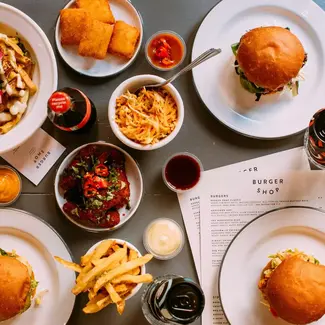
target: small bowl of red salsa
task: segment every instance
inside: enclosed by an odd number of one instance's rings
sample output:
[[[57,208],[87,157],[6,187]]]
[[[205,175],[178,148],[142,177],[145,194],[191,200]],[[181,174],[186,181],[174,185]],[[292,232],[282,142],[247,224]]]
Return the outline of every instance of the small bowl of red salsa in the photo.
[[[146,57],[149,63],[155,68],[162,71],[168,71],[173,69],[177,67],[184,61],[186,54],[186,45],[182,37],[175,32],[165,30],[167,31],[160,31],[156,33],[147,41],[146,48]]]

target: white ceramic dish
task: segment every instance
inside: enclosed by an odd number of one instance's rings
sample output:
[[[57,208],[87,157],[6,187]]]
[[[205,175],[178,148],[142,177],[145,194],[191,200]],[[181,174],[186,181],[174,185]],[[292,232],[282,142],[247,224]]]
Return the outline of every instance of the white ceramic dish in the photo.
[[[0,2],[0,32],[12,36],[16,36],[16,32],[26,47],[30,52],[33,59],[36,63],[33,79],[38,88],[37,93],[31,97],[28,103],[28,107],[20,122],[11,130],[6,134],[0,136],[0,154],[6,152],[15,148],[27,140],[37,129],[41,127],[47,116],[47,109],[45,104],[50,96],[57,87],[57,81],[58,77],[56,60],[51,45],[46,36],[39,26],[29,17],[25,14],[12,6]]]
[[[143,192],[143,181],[142,177],[141,172],[138,165],[134,159],[125,151],[117,146],[109,143],[103,142],[96,142],[90,143],[81,146],[72,151],[63,161],[60,166],[56,174],[54,183],[56,200],[58,205],[65,216],[73,223],[79,227],[85,230],[92,232],[99,232],[112,231],[117,229],[123,226],[135,213],[140,204],[142,198]],[[79,223],[63,211],[63,206],[66,202],[63,196],[63,191],[59,187],[60,176],[61,176],[64,170],[70,163],[80,150],[89,145],[93,145],[102,146],[115,149],[123,153],[126,160],[125,164],[126,172],[127,177],[130,184],[130,203],[131,209],[127,211],[126,207],[119,209],[120,217],[120,223],[116,226],[112,228],[108,228],[88,227]]]
[[[63,267],[54,260],[53,256],[59,256],[69,261],[72,261],[71,255],[66,245],[62,239],[53,228],[40,219],[27,212],[14,209],[6,208],[0,210],[0,247],[5,250],[9,251],[16,250],[17,254],[26,258],[33,268],[35,274],[35,278],[39,283],[36,295],[43,290],[49,290],[44,296],[40,307],[33,307],[33,303],[29,310],[14,319],[0,323],[6,325],[37,325],[41,324],[54,325],[62,325],[67,323],[74,307],[75,297],[70,291],[75,284],[75,273]]]
[[[63,60],[74,70],[83,75],[94,77],[106,77],[115,75],[127,69],[135,60],[141,48],[143,40],[143,25],[141,15],[131,3],[130,1],[124,0],[110,0],[110,5],[113,13],[116,20],[122,20],[129,24],[138,28],[140,32],[140,38],[134,56],[129,60],[124,59],[114,55],[109,55],[103,60],[98,60],[90,58],[86,58],[78,55],[78,46],[62,46],[60,41],[61,37],[60,28],[60,17],[57,21],[55,35],[56,47]],[[64,8],[71,8],[76,2],[72,0]]]
[[[124,245],[125,242],[129,248],[137,252],[139,257],[142,257],[142,255],[140,251],[132,244],[131,243],[124,240],[111,238],[107,238],[110,240],[114,240],[115,241],[119,244]],[[139,291],[141,288],[143,284],[141,283],[134,288],[129,296],[127,296],[126,300],[128,300],[135,296]],[[91,247],[86,254],[90,253],[103,241],[100,241]],[[146,267],[144,264],[141,268],[141,275],[146,274]]]
[[[152,145],[142,145],[135,142],[126,137],[120,130],[119,127],[115,121],[116,103],[117,98],[124,94],[128,90],[132,92],[143,86],[154,83],[160,83],[166,80],[162,78],[154,75],[139,75],[128,79],[118,86],[115,90],[111,96],[109,103],[108,110],[108,117],[110,125],[115,135],[121,142],[130,147],[134,149],[147,151],[152,150],[158,149],[163,147],[169,143],[176,137],[180,130],[182,126],[184,118],[184,105],[180,94],[175,87],[171,84],[166,85],[165,88],[173,97],[175,99],[178,109],[178,121],[176,127],[171,134],[164,139],[157,143]]]
[[[162,71],[171,71],[177,68],[183,63],[187,53],[187,49],[186,44],[184,40],[180,35],[173,31],[169,30],[163,30],[157,32],[150,37],[147,41],[145,47],[145,55],[148,62],[151,66],[157,70]],[[153,62],[149,55],[149,45],[151,44],[152,40],[156,38],[158,36],[162,36],[165,35],[170,35],[176,37],[181,43],[183,47],[183,55],[181,60],[174,66],[168,68],[164,68],[157,65]]]
[[[294,0],[249,0],[245,1],[231,0],[225,0],[220,3],[207,15],[197,33],[193,48],[192,59],[194,59],[207,49],[213,47],[222,47],[222,53],[217,57],[212,59],[193,70],[194,83],[202,100],[212,114],[228,127],[244,135],[256,138],[272,139],[284,137],[298,133],[305,129],[314,113],[324,106],[325,73],[324,54],[325,35],[322,31],[325,12],[311,0],[298,1]],[[235,60],[231,49],[231,44],[239,42],[240,38],[247,30],[257,27],[272,25],[288,27],[300,39],[308,55],[308,61],[303,70],[306,80],[300,83],[299,95],[293,98],[290,91],[280,95],[263,96],[259,102],[255,102],[255,96],[242,88],[233,66]]]
[[[306,207],[290,207],[271,211],[255,219],[243,228],[234,239],[228,248],[221,265],[219,283],[219,290],[222,306],[229,323],[233,325],[285,325],[284,321],[274,318],[265,306],[261,304],[261,296],[257,286],[262,270],[269,261],[268,256],[282,250],[296,248],[318,258],[321,264],[325,264],[325,215],[324,211]],[[313,324],[325,325],[325,318]]]

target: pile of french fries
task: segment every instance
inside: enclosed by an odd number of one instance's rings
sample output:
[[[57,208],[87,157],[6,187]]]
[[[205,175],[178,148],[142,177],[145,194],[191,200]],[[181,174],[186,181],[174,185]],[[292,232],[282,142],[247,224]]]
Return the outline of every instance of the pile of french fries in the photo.
[[[120,244],[113,240],[104,240],[96,247],[94,251],[81,257],[80,264],[66,261],[59,257],[55,256],[56,261],[79,274],[76,280],[76,284],[72,290],[73,294],[77,295],[83,292],[87,292],[89,301],[83,309],[84,313],[89,314],[98,312],[110,304],[116,304],[117,310],[120,315],[124,312],[126,299],[137,285],[143,283],[149,283],[153,281],[152,274],[141,274],[141,267],[150,261],[154,257],[148,254],[139,258],[138,252],[128,247],[126,243]]]

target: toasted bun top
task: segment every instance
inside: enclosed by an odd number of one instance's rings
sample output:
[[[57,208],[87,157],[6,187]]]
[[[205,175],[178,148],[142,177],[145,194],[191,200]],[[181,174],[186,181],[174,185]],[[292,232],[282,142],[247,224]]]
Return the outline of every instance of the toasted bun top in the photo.
[[[5,256],[0,256],[0,321],[12,318],[18,314],[23,310],[30,288],[30,276],[27,267],[22,263],[13,257]]]
[[[240,67],[244,72],[249,81],[253,82],[258,86],[271,90],[275,90],[287,84],[293,78],[297,76],[303,65],[305,54],[303,46],[297,37],[287,29],[281,27],[274,26],[270,27],[262,27],[253,29],[242,36],[237,54],[237,60]]]
[[[292,256],[283,261],[275,270],[268,281],[267,286],[265,291],[267,299],[272,309],[276,312],[279,317],[292,324],[308,324],[321,318],[325,313],[325,266],[312,264],[303,260],[298,256]]]

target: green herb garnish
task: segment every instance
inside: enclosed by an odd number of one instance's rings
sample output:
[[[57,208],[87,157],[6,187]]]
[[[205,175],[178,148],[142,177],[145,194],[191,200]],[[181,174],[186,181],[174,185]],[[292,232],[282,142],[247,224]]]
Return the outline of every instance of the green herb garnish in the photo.
[[[79,173],[79,169],[74,166],[72,166],[72,169],[74,173],[78,175]]]
[[[9,254],[4,250],[0,248],[0,255],[3,256],[8,256]]]
[[[28,55],[28,51],[23,43],[22,43],[20,38],[18,37],[16,37],[18,47],[21,49],[25,56]]]
[[[31,280],[30,286],[30,290],[33,291],[36,289],[39,283],[39,282],[33,279],[34,280]]]
[[[237,56],[237,52],[240,45],[240,42],[236,43],[235,43],[231,45],[232,51],[235,56]]]

